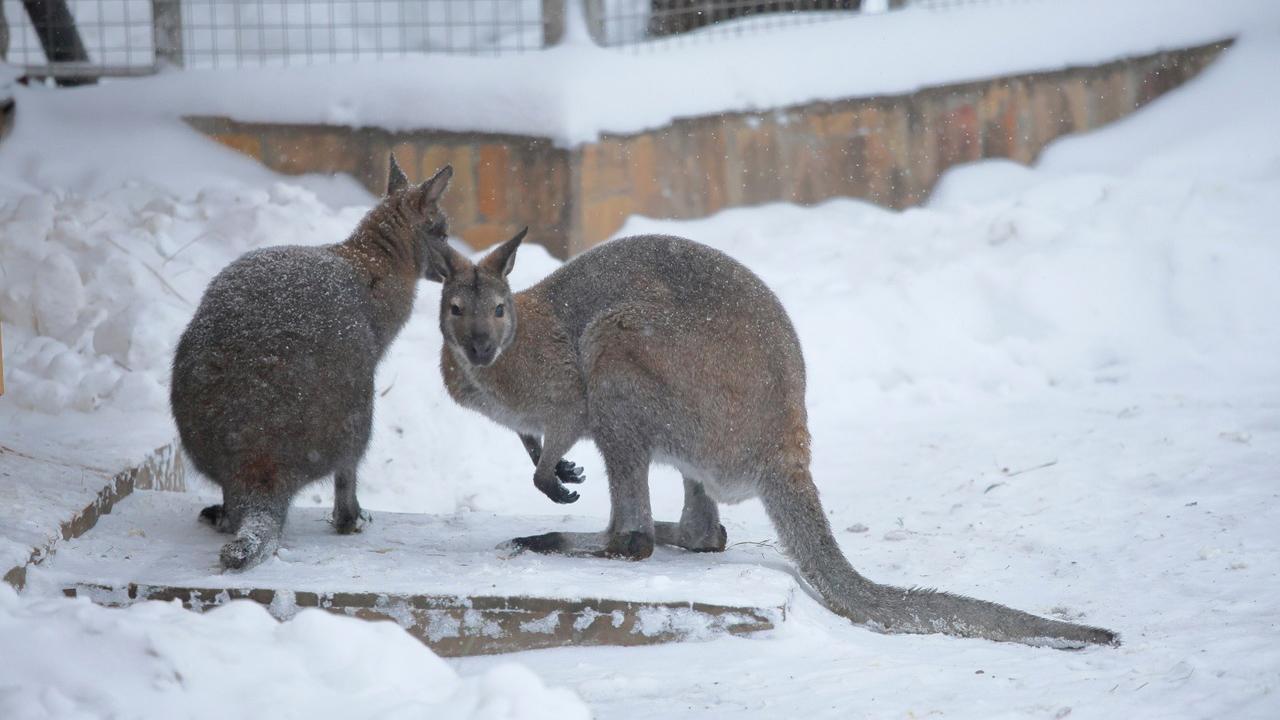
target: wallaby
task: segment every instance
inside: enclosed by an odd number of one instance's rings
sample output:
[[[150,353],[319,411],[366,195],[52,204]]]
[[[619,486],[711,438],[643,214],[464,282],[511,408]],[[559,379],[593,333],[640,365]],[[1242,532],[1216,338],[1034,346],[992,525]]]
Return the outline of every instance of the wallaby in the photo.
[[[446,237],[446,219],[437,204],[453,172],[447,165],[422,184],[412,186],[391,156],[387,195],[362,219],[346,242],[325,246],[279,246],[250,251],[226,267],[211,281],[175,352],[171,386],[171,407],[184,449],[196,468],[223,488],[223,503],[205,508],[200,517],[236,537],[221,548],[221,564],[229,570],[251,567],[276,551],[291,499],[303,486],[333,473],[335,486],[333,523],[338,533],[355,533],[368,518],[356,501],[357,469],[370,437],[376,365],[411,313],[417,282],[428,271],[427,244]]]
[[[441,279],[442,375],[452,398],[518,433],[529,448],[542,439],[533,484],[557,503],[578,499],[557,480],[557,461],[578,439],[591,438],[604,456],[611,500],[611,520],[601,533],[553,533],[512,539],[513,547],[547,553],[643,559],[651,555],[655,542],[697,551],[723,551],[727,540],[716,505],[759,497],[798,570],[832,610],[860,624],[887,633],[939,633],[1066,648],[1117,643],[1117,635],[1104,629],[1045,619],[993,603],[931,590],[882,586],[863,577],[848,563],[833,535],[809,471],[810,444],[805,405],[805,368],[797,335],[780,301],[753,272],[723,253],[682,238],[644,235],[611,241],[578,256],[528,290],[512,295],[507,280],[523,231],[474,264],[443,242],[429,248],[430,276]],[[652,462],[672,465],[683,474],[685,499],[680,522],[653,522],[647,475]]]

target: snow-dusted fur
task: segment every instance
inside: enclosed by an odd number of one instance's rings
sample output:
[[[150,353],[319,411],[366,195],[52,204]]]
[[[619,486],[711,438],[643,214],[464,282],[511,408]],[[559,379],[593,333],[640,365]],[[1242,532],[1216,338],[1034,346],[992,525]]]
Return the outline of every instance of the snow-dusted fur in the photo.
[[[379,360],[410,315],[418,281],[426,271],[426,243],[444,239],[447,225],[437,203],[453,172],[447,166],[423,184],[411,187],[392,157],[387,197],[366,215],[346,242],[322,247],[282,246],[253,251],[232,262],[212,280],[180,341],[174,358],[170,402],[184,448],[197,469],[222,487],[224,503],[206,508],[200,515],[223,531],[237,534],[221,551],[221,564],[228,569],[247,569],[275,552],[292,497],[305,485],[333,473],[335,480],[334,526],[340,534],[357,531],[363,515],[356,497],[356,469],[369,440],[372,416],[374,373]]]
[[[889,633],[939,633],[1061,647],[1117,643],[1117,636],[1108,630],[1045,619],[989,602],[929,590],[896,588],[871,582],[852,569],[833,536],[809,471],[810,453],[805,403],[805,367],[796,333],[778,298],[749,269],[719,251],[677,237],[641,236],[612,241],[579,256],[527,291],[512,295],[507,280],[523,232],[474,265],[443,243],[431,245],[431,267],[444,281],[439,322],[445,339],[441,370],[453,398],[517,432],[533,447],[543,438],[533,482],[555,502],[573,502],[578,496],[564,487],[556,464],[577,439],[592,438],[605,459],[611,498],[611,521],[602,533],[554,533],[513,539],[514,546],[536,551],[640,559],[650,556],[656,541],[698,551],[722,551],[727,541],[716,504],[759,497],[801,573],[834,611],[870,628]],[[647,472],[652,461],[672,464],[685,475],[685,505],[680,522],[653,522]]]

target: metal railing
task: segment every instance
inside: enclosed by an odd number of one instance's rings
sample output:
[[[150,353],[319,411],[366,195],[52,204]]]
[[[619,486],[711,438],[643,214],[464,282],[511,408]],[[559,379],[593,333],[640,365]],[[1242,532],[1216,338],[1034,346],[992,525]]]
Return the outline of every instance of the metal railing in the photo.
[[[990,0],[0,0],[0,54],[5,50],[3,35],[8,34],[7,60],[35,78],[56,78],[67,85],[100,77],[148,74],[166,66],[197,68],[290,66],[407,56],[423,53],[498,54],[536,50],[558,43],[564,32],[567,3],[580,3],[593,41],[605,47],[650,48],[666,47],[672,38],[699,40],[730,34],[767,31],[780,26],[824,21],[869,11],[881,11],[912,4],[933,7],[994,2]]]

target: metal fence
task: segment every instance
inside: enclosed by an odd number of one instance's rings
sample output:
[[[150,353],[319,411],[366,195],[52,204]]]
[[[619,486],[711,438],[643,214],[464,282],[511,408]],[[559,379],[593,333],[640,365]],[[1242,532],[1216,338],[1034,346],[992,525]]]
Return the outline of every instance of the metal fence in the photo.
[[[564,30],[567,3],[581,3],[589,32],[598,44],[609,47],[664,48],[672,38],[695,40],[729,34],[766,31],[778,26],[850,17],[852,13],[887,10],[911,3],[931,7],[991,2],[1000,0],[0,0],[0,37],[8,29],[8,61],[25,69],[30,77],[55,77],[71,83],[100,77],[146,74],[166,65],[195,68],[288,66],[404,56],[422,53],[500,54],[541,49],[558,42]]]

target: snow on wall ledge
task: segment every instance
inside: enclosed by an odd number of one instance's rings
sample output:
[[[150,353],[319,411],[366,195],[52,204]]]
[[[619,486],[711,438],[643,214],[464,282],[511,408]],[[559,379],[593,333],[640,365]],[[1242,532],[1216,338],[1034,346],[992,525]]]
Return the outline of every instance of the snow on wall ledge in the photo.
[[[1280,5],[1268,0],[1125,0],[1060,1],[974,6],[944,11],[913,9],[847,19],[636,54],[577,43],[515,57],[484,58],[435,55],[370,63],[272,69],[189,71],[56,93],[56,101],[69,111],[91,96],[103,113],[130,116],[139,114],[227,116],[241,121],[371,127],[400,131],[424,129],[527,135],[548,138],[560,147],[574,147],[607,133],[629,134],[664,125],[676,118],[765,110],[813,102],[911,93],[919,89],[1012,75],[1104,64],[1121,58],[1204,44],[1278,22]],[[19,108],[40,90],[18,88]]]
[[[1008,158],[1029,164],[1051,140],[1065,134],[1093,129],[1122,117],[1196,75],[1228,45],[1229,41],[1121,59],[1104,65],[1019,75],[919,90],[911,94],[817,102],[765,111],[729,112],[674,120],[660,127],[631,135],[609,134],[571,149],[558,148],[547,138],[474,132],[408,131],[328,125],[243,122],[224,117],[189,117],[187,122],[225,145],[284,173],[347,173],[378,194],[384,189],[388,153],[393,151],[413,180],[427,178],[446,162],[454,165],[454,179],[444,201],[452,232],[479,249],[505,239],[526,225],[534,229],[530,237],[565,259],[613,235],[630,215],[675,219],[700,218],[731,207],[778,201],[813,204],[835,197],[858,197],[895,209],[920,204],[948,167],[984,158]]]

